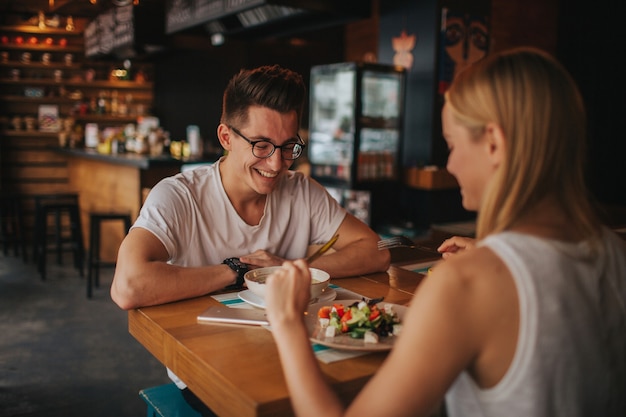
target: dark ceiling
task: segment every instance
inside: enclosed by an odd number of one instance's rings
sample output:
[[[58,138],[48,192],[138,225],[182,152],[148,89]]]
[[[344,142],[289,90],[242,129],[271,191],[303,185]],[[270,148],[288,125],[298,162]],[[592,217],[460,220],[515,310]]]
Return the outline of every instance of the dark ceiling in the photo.
[[[296,8],[308,11],[294,15],[273,15],[264,11],[263,18],[250,25],[244,25],[238,12],[226,13],[215,21],[203,20],[194,14],[189,25],[166,32],[168,40],[158,40],[152,39],[157,31],[153,28],[165,26],[166,3],[172,7],[168,0],[0,0],[0,24],[15,24],[4,17],[19,15],[19,20],[25,22],[37,17],[38,12],[43,11],[47,17],[57,14],[61,16],[70,16],[90,21],[111,8],[133,4],[137,6],[137,16],[143,16],[135,24],[135,42],[152,43],[171,43],[184,36],[184,43],[189,41],[188,37],[201,38],[204,43],[217,31],[233,40],[254,40],[287,38],[296,35],[306,38],[309,36],[314,39],[319,36],[319,30],[337,27],[344,23],[369,16],[370,0],[279,0],[249,1],[251,8],[241,10],[243,15],[258,17],[257,10],[267,6],[288,9]],[[173,0],[172,4],[180,6],[188,4],[189,0]],[[220,27],[216,30],[209,27],[208,23],[219,23]],[[140,39],[144,37],[151,37],[151,39]],[[176,17],[176,12],[171,15]]]

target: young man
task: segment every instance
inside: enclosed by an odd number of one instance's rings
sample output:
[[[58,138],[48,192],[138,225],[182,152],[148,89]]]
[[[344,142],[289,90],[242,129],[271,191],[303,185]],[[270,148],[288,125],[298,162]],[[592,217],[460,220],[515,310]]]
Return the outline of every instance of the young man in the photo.
[[[251,70],[243,70],[231,79],[224,93],[221,122],[217,129],[218,139],[228,154],[211,166],[198,168],[163,180],[152,189],[135,223],[120,246],[111,293],[113,300],[123,309],[154,305],[207,294],[232,285],[239,286],[243,283],[243,274],[250,268],[281,265],[283,261],[305,257],[309,245],[324,243],[339,233],[334,253],[321,257],[312,265],[329,273],[334,278],[383,271],[389,267],[390,252],[377,250],[378,235],[365,224],[346,212],[317,182],[289,168],[304,150],[304,143],[298,134],[306,95],[306,88],[300,75],[278,66],[265,66]],[[177,380],[180,389],[185,385]]]

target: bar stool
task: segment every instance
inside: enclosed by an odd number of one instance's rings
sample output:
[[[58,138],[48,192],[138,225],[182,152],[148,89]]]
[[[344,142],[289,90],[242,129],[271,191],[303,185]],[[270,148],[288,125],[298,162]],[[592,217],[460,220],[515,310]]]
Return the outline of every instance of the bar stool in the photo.
[[[35,195],[35,217],[33,239],[33,256],[42,280],[46,280],[46,267],[47,253],[56,252],[57,264],[62,265],[62,252],[72,251],[74,259],[74,265],[82,278],[83,274],[83,266],[85,255],[80,217],[79,198],[77,193],[61,193],[57,194],[49,194]],[[54,216],[53,230],[52,234],[49,233],[50,225],[48,221],[50,215]],[[50,236],[54,238],[52,244],[47,243]],[[69,225],[69,235],[66,229]]]
[[[90,212],[90,238],[89,251],[87,265],[88,265],[87,284],[87,298],[92,298],[92,286],[99,287],[99,273],[100,267],[114,267],[117,263],[104,261],[100,259],[101,227],[103,222],[114,221],[123,221],[124,233],[127,234],[131,226],[131,217],[129,213],[109,212]]]
[[[26,240],[24,234],[24,225],[22,205],[22,196],[18,194],[9,192],[0,192],[0,242],[2,242],[4,255],[8,255],[11,247],[15,256],[19,256],[21,251],[24,262],[27,262]]]
[[[139,396],[147,404],[147,417],[201,417],[201,414],[194,410],[184,399],[180,391],[174,383],[171,383],[143,389],[139,391]]]

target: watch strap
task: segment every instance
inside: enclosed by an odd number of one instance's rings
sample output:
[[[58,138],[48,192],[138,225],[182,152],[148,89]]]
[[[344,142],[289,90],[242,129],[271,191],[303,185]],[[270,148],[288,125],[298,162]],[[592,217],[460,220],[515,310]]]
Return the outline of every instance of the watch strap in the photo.
[[[245,273],[249,271],[249,268],[247,264],[241,262],[236,256],[232,258],[228,258],[223,261],[223,264],[227,265],[231,269],[237,273],[237,278],[235,283],[224,288],[228,289],[235,289],[242,288],[245,281],[244,278]]]

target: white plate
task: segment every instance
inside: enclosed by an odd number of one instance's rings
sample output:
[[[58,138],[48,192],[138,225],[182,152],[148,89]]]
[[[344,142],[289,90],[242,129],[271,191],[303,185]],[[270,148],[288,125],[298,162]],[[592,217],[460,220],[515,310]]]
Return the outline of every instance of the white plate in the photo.
[[[260,297],[255,294],[250,290],[244,290],[238,293],[238,297],[245,302],[257,308],[266,309],[265,301]],[[333,300],[337,297],[337,292],[331,288],[327,288],[318,299],[317,302],[329,302]]]
[[[338,334],[334,337],[325,337],[325,330],[320,327],[317,313],[322,306],[331,306],[337,302],[346,306],[362,300],[338,300],[334,302],[323,302],[312,304],[309,308],[305,317],[306,325],[312,342],[329,347],[342,350],[365,351],[387,351],[391,349],[397,338],[396,336],[381,337],[378,343],[365,343],[363,339],[357,339],[353,338],[347,334]],[[383,308],[384,304],[391,304],[397,313],[402,324],[407,307],[400,305],[384,302],[378,303],[379,308]]]

